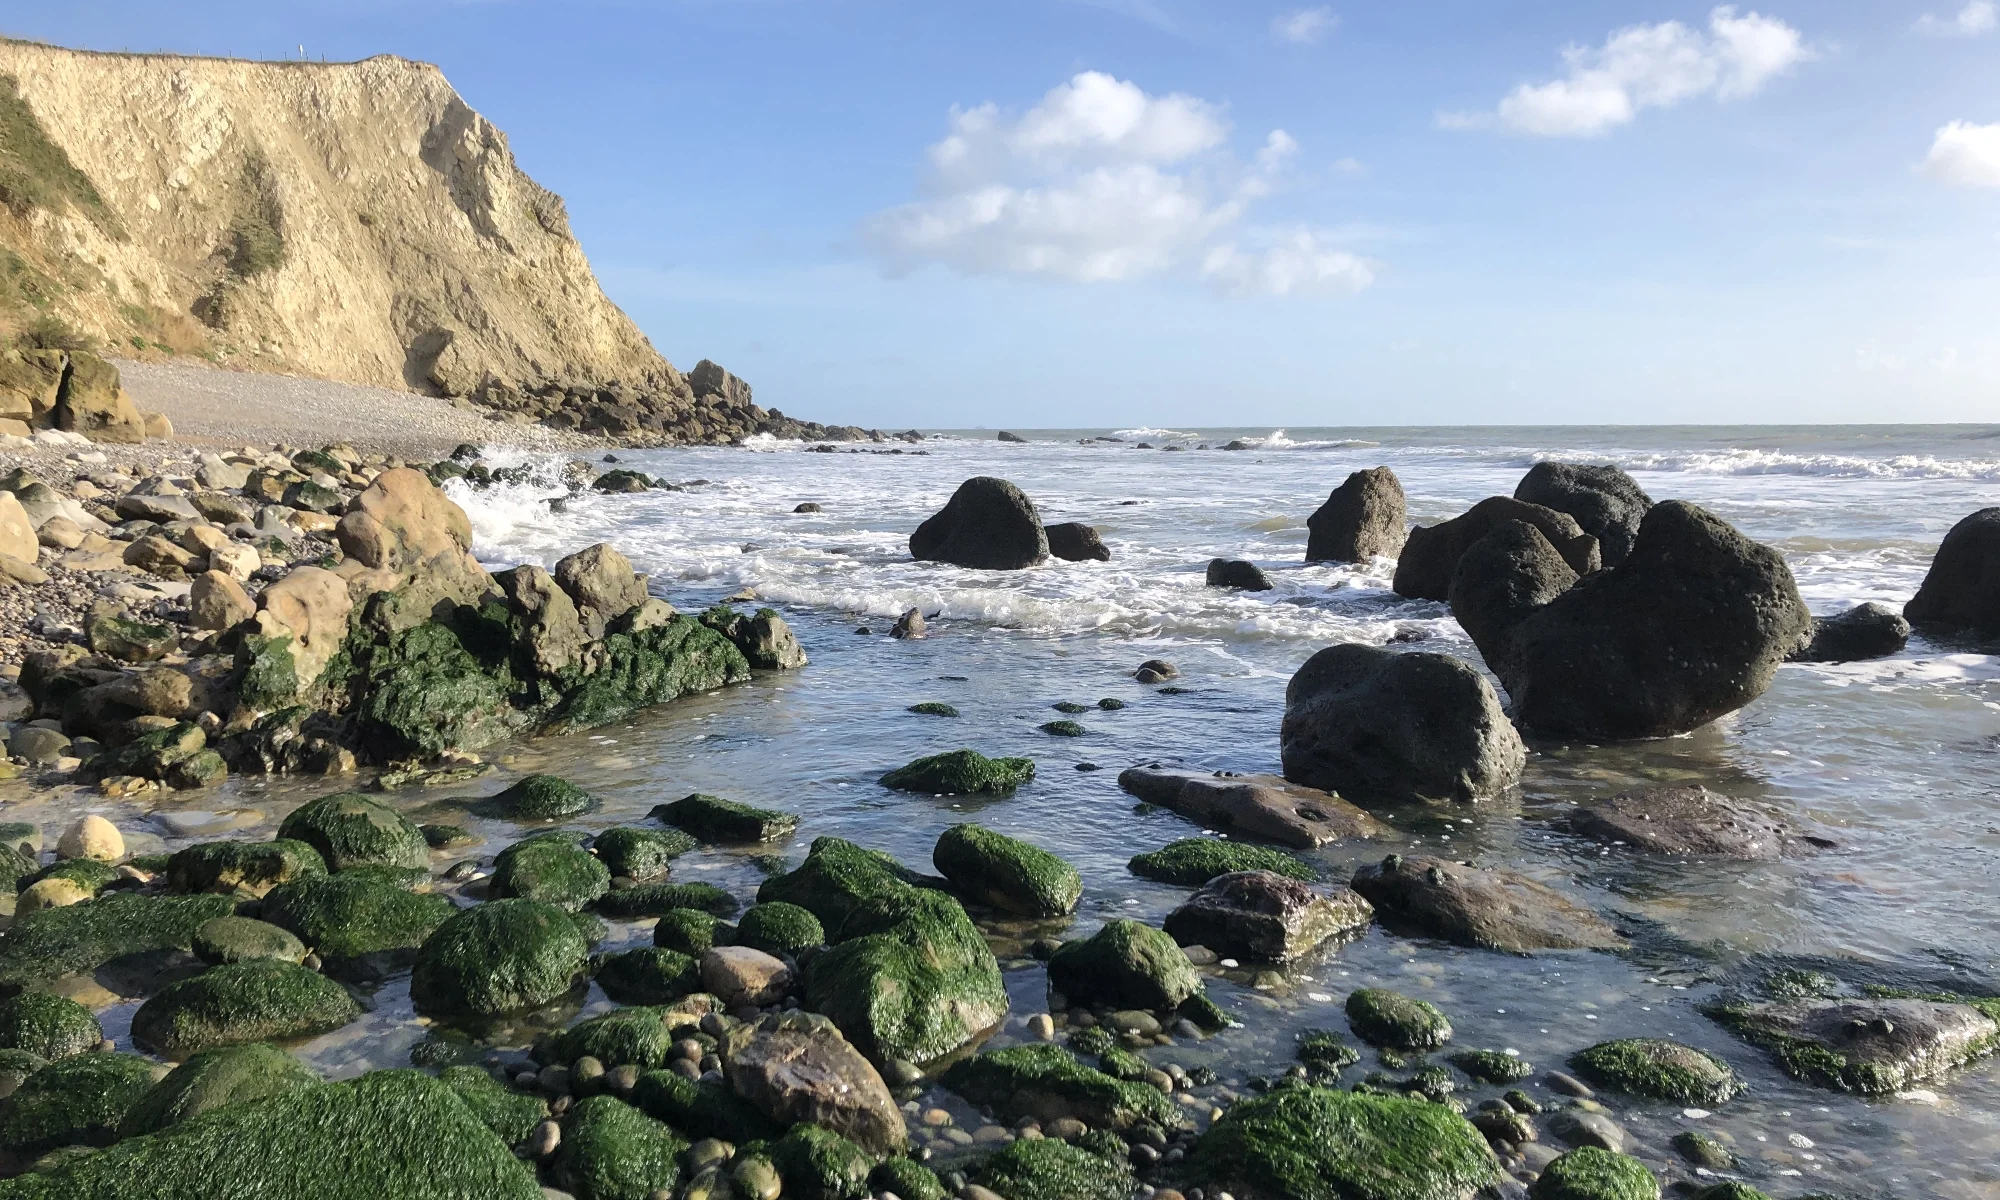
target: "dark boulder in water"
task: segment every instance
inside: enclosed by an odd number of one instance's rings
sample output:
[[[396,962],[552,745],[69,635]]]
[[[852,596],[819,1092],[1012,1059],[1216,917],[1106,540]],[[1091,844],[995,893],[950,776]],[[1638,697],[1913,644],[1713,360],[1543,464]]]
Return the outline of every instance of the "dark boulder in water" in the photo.
[[[1672,786],[1625,793],[1573,810],[1567,821],[1572,832],[1605,844],[1626,847],[1639,852],[1674,856],[1752,860],[1771,860],[1833,846],[1832,840],[1808,834],[1791,821],[1698,786]]]
[[[1405,495],[1395,474],[1385,466],[1353,472],[1308,519],[1309,537],[1305,558],[1309,562],[1330,561],[1361,562],[1377,556],[1396,557],[1402,550],[1407,536]]]
[[[1537,528],[1523,521],[1507,520],[1463,553],[1449,594],[1454,618],[1491,661],[1489,646],[1503,645],[1507,634],[1536,609],[1572,588],[1580,578]]]
[[[1810,641],[1792,654],[1792,661],[1838,663],[1882,658],[1901,652],[1905,647],[1911,632],[1910,622],[1887,606],[1872,602],[1859,605],[1837,616],[1814,620]]]
[[[1523,745],[1486,678],[1464,661],[1431,653],[1400,653],[1353,643],[1323,649],[1304,664],[1288,684],[1280,748],[1286,780],[1355,797],[1468,801],[1502,791],[1518,780],[1526,758]]]
[[[1044,531],[1050,555],[1066,561],[1110,561],[1111,553],[1094,527],[1076,521],[1046,526]]]
[[[1604,567],[1613,567],[1624,561],[1637,537],[1639,526],[1653,502],[1630,475],[1612,465],[1579,465],[1543,461],[1535,465],[1516,487],[1514,498],[1572,516],[1583,531],[1597,538]]]
[[[1945,536],[1919,591],[1906,606],[1903,614],[1913,626],[1944,633],[2000,636],[2000,507],[1985,508],[1959,521]]]
[[[1438,858],[1389,855],[1378,864],[1360,867],[1350,885],[1375,906],[1379,918],[1390,930],[1438,937],[1456,944],[1525,954],[1539,949],[1617,949],[1627,945],[1615,928],[1598,915],[1555,890],[1519,873],[1497,868],[1480,869]]]
[[[1206,585],[1212,587],[1229,588],[1247,591],[1272,591],[1273,585],[1267,574],[1253,563],[1243,560],[1229,560],[1218,558],[1210,561],[1206,573]]]
[[[975,477],[962,483],[945,507],[922,523],[909,539],[911,554],[920,561],[939,561],[973,569],[1015,570],[1039,564],[1049,557],[1048,540],[1032,501],[1009,481],[991,477]]]
[[[996,440],[1004,443],[1025,444],[1029,440],[1007,431],[999,431],[996,436]]]
[[[1506,497],[1489,497],[1460,516],[1433,526],[1412,528],[1400,556],[1392,585],[1398,596],[1448,601],[1453,577],[1464,552],[1506,521],[1523,521],[1538,528],[1579,576],[1594,572],[1602,566],[1597,540],[1583,531],[1574,518],[1549,508]]]
[[[1286,963],[1306,956],[1331,938],[1356,936],[1372,921],[1372,905],[1345,887],[1330,895],[1302,881],[1268,871],[1252,870],[1225,874],[1208,882],[1165,918],[1164,930],[1182,945],[1202,945],[1222,955],[1259,962]]]

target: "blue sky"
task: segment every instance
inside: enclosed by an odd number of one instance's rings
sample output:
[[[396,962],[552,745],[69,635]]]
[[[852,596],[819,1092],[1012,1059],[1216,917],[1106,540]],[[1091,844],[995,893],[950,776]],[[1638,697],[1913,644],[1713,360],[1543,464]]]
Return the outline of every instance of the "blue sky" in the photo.
[[[138,4],[129,0],[72,0],[0,14],[3,32],[92,48],[346,59],[387,52],[439,62],[468,101],[506,130],[525,169],[567,198],[574,226],[608,290],[677,365],[712,356],[751,381],[761,401],[799,415],[885,426],[2000,420],[2000,22],[1990,1],[1789,0],[1734,9],[1676,2],[1307,4],[1206,0],[632,0]]]

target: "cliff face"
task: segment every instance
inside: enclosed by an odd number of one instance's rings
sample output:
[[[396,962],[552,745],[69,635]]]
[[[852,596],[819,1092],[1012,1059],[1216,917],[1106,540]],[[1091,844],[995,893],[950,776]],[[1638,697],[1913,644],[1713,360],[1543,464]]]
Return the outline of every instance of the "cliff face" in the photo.
[[[699,396],[602,291],[568,226],[563,202],[520,171],[501,132],[463,102],[436,67],[387,56],[341,65],[79,52],[21,42],[0,42],[0,310],[18,330],[57,319],[118,347],[203,353],[237,365],[473,398],[523,415],[645,441],[722,440],[788,423],[736,396]]]

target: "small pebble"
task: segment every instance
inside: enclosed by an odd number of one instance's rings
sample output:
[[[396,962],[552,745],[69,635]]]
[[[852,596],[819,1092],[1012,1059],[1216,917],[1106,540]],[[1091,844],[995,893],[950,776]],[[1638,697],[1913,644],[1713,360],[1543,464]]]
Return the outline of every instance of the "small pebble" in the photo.
[[[527,1147],[530,1156],[537,1159],[547,1158],[555,1153],[561,1142],[561,1127],[555,1120],[543,1120],[536,1125],[529,1136]]]
[[[1030,1017],[1027,1022],[1027,1029],[1031,1036],[1043,1041],[1053,1040],[1055,1033],[1055,1025],[1052,1015],[1041,1013]]]

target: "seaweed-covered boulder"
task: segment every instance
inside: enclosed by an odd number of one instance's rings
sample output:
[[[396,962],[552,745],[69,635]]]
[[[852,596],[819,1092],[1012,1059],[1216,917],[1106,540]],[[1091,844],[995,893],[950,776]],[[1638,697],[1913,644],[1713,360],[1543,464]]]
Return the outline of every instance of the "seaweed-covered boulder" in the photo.
[[[1518,781],[1527,756],[1524,745],[1485,678],[1467,663],[1438,653],[1400,653],[1351,642],[1319,651],[1296,672],[1287,688],[1280,743],[1285,779],[1311,787],[1380,799],[1468,800],[1500,793]]]
[[[562,1139],[551,1170],[559,1184],[579,1200],[644,1200],[657,1191],[673,1192],[681,1178],[681,1157],[689,1146],[673,1129],[614,1097],[602,1094],[582,1100],[564,1116]]]
[[[993,1193],[1011,1200],[1127,1200],[1134,1187],[1132,1168],[1124,1158],[1104,1156],[1054,1138],[1016,1140],[978,1163],[969,1174],[973,1181]]]
[[[439,1072],[439,1081],[449,1086],[479,1121],[510,1146],[523,1142],[540,1122],[549,1116],[549,1103],[542,1096],[513,1089],[497,1080],[485,1069],[467,1065],[450,1066]]]
[[[1121,919],[1109,921],[1090,937],[1067,941],[1047,960],[1049,985],[1073,1005],[1104,1006],[1116,1009],[1173,1010],[1202,990],[1200,977],[1178,944],[1169,934],[1136,921]]]
[[[477,1196],[484,1200],[542,1200],[535,1177],[492,1132],[481,1125],[450,1087],[417,1071],[377,1071],[354,1081],[293,1090],[255,1103],[234,1105],[150,1136],[128,1139],[108,1149],[0,1183],[0,1196],[10,1200],[112,1200],[143,1195],[150,1200],[211,1200],[219,1196],[257,1196],[269,1200],[381,1200],[386,1197]],[[151,1082],[149,1064],[136,1059],[141,1087]],[[92,1055],[75,1062],[119,1059],[124,1056]]]
[[[668,1069],[643,1072],[632,1093],[633,1103],[648,1114],[695,1138],[717,1138],[735,1144],[774,1139],[784,1131],[720,1080],[696,1082]]]
[[[1205,584],[1210,587],[1257,592],[1274,590],[1274,585],[1267,574],[1254,563],[1246,560],[1235,560],[1216,558],[1208,563],[1205,574]]]
[[[1589,1080],[1644,1098],[1708,1107],[1718,1106],[1741,1090],[1742,1084],[1725,1062],[1715,1055],[1666,1039],[1630,1038],[1598,1043],[1572,1056],[1571,1065]]]
[[[1396,557],[1402,550],[1407,536],[1405,495],[1396,476],[1387,466],[1354,471],[1307,520],[1309,535],[1305,561],[1365,562],[1375,557]]]
[[[976,569],[1015,570],[1039,564],[1049,557],[1049,544],[1038,514],[1031,500],[1009,481],[991,477],[974,477],[963,482],[943,509],[921,523],[908,542],[913,559],[935,561]]]
[[[583,835],[563,830],[535,835],[511,845],[497,855],[488,894],[495,898],[527,898],[578,911],[610,890],[610,872],[600,860],[582,847]]]
[[[737,925],[735,943],[785,958],[796,958],[803,950],[824,944],[827,939],[823,925],[812,912],[800,906],[783,902],[757,903],[743,913]]]
[[[384,953],[413,951],[458,910],[447,897],[410,891],[359,871],[287,884],[273,889],[265,898],[261,911],[263,920],[286,929],[330,963]]]
[[[1870,602],[1859,605],[1833,617],[1814,619],[1809,641],[1789,655],[1792,661],[1828,663],[1840,663],[1881,658],[1899,653],[1906,647],[1911,631],[1910,622],[1901,614],[1882,604]]]
[[[411,998],[420,1011],[440,1015],[494,1016],[536,1008],[567,994],[585,970],[588,948],[573,919],[561,908],[531,899],[494,900],[463,911],[443,923],[421,946],[411,978]]]
[[[1049,553],[1054,557],[1067,561],[1110,561],[1112,555],[1096,528],[1082,523],[1068,522],[1044,527]]]
[[[69,998],[41,993],[28,992],[0,1001],[0,1049],[27,1052],[45,1060],[59,1060],[93,1050],[103,1039],[102,1027],[89,1009]]]
[[[958,902],[943,894],[896,883],[854,903],[840,922],[836,943],[812,958],[806,968],[806,1006],[830,1017],[852,1043],[875,1062],[903,1059],[920,1063],[952,1052],[999,1022],[1008,1011],[1008,999],[993,952]]]
[[[276,886],[310,877],[326,876],[326,863],[317,849],[304,841],[281,839],[266,843],[228,841],[203,843],[183,848],[170,856],[165,873],[169,889],[179,893],[206,892],[262,896]]]
[[[0,1149],[30,1160],[63,1146],[107,1146],[114,1142],[127,1111],[142,1099],[154,1083],[154,1064],[137,1056],[119,1053],[81,1054],[47,1065],[29,1075],[13,1093],[0,1100]],[[50,1196],[74,1196],[78,1193],[50,1192]],[[0,1196],[8,1195],[5,1184],[0,1184]]]
[[[655,946],[698,958],[716,945],[730,942],[733,931],[727,923],[715,915],[696,909],[672,909],[660,915],[654,927],[653,937]]]
[[[363,794],[350,792],[325,796],[305,804],[288,815],[279,827],[279,837],[307,843],[320,853],[328,869],[337,872],[356,866],[381,865],[415,869],[429,867],[429,847],[421,831],[398,811],[382,801]]]
[[[1357,1036],[1372,1044],[1402,1051],[1426,1051],[1442,1046],[1452,1039],[1453,1029],[1444,1014],[1429,1002],[1389,990],[1364,988],[1351,992],[1344,1006],[1350,1025]]]
[[[599,806],[596,798],[572,782],[555,775],[537,774],[523,778],[484,802],[483,807],[498,815],[522,822],[561,821],[585,814]]]
[[[1224,874],[1208,882],[1166,917],[1163,929],[1181,945],[1202,945],[1221,955],[1244,960],[1284,964],[1305,956],[1332,939],[1357,937],[1372,920],[1373,910],[1366,900],[1346,887],[1328,895],[1305,882],[1272,872],[1252,870]]]
[[[1874,1095],[1906,1090],[1972,1060],[2000,1051],[2000,1000],[1947,996],[1888,995],[1864,998],[1798,999],[1769,1004],[1721,1003],[1704,1011],[1748,1042],[1766,1048],[1781,1068],[1797,1079],[1830,1089]]]
[[[1137,855],[1128,862],[1128,869],[1141,877],[1165,883],[1197,887],[1221,875],[1242,871],[1268,871],[1294,879],[1310,881],[1315,877],[1315,871],[1289,854],[1272,848],[1209,837],[1179,839],[1158,850]]]
[[[1638,1159],[1594,1146],[1585,1146],[1565,1152],[1546,1166],[1529,1190],[1530,1200],[1660,1200],[1660,1184],[1649,1168]]]
[[[667,874],[673,859],[696,848],[697,843],[693,837],[679,831],[661,831],[628,826],[617,826],[598,833],[592,840],[591,850],[604,865],[613,878],[627,878],[639,881],[656,879]]]
[[[1030,759],[1020,757],[991,759],[971,749],[961,749],[919,759],[885,774],[879,779],[882,785],[896,790],[937,795],[1009,794],[1034,778],[1036,764]]]
[[[595,978],[608,997],[617,1003],[631,1005],[657,1005],[667,1003],[702,989],[699,963],[694,957],[677,951],[652,947],[642,947],[605,956],[596,963]]]
[[[696,793],[677,801],[655,807],[650,814],[652,818],[676,827],[705,842],[718,843],[762,842],[790,836],[798,827],[797,815],[762,808],[705,794]]]
[[[1055,855],[1020,840],[971,824],[951,826],[940,838],[933,851],[933,861],[939,872],[969,899],[1006,911],[1031,916],[1060,916],[1073,912],[1082,894],[1082,882],[1075,868]]]
[[[893,894],[907,886],[913,874],[887,855],[835,837],[820,837],[813,842],[804,861],[792,871],[770,877],[761,884],[757,896],[758,903],[783,902],[798,905],[813,913],[829,931],[837,933],[854,909],[881,896]]]
[[[264,1043],[248,1043],[204,1050],[193,1055],[159,1081],[125,1112],[118,1132],[124,1138],[159,1132],[231,1103],[259,1100],[319,1084],[321,1080],[311,1068],[278,1047]]]
[[[1389,828],[1356,806],[1329,792],[1295,786],[1276,776],[1197,771],[1169,768],[1157,763],[1123,770],[1118,777],[1119,786],[1147,803],[1168,808],[1212,829],[1306,849],[1350,838],[1366,839],[1380,836]]]
[[[160,897],[115,892],[83,903],[19,914],[0,943],[0,990],[64,975],[91,971],[120,957],[159,950],[190,948],[197,929],[210,918],[229,914],[234,906],[228,898],[214,895]]]
[[[1572,810],[1567,820],[1570,831],[1603,844],[1654,854],[1714,859],[1771,860],[1832,847],[1833,840],[1805,831],[1789,819],[1694,785],[1662,787],[1621,794]]]
[[[832,1021],[814,1014],[794,1012],[768,1015],[757,1022],[736,1026],[724,1038],[720,1049],[725,1075],[736,1092],[779,1125],[809,1122],[840,1134],[877,1156],[898,1153],[908,1142],[901,1112],[876,1068],[844,1038]]]
[[[1233,1105],[1197,1143],[1189,1159],[1193,1175],[1213,1188],[1260,1200],[1282,1197],[1304,1200],[1464,1200],[1500,1178],[1498,1163],[1482,1135],[1451,1108],[1419,1099],[1338,1091],[1319,1087],[1293,1087]]]
[[[795,1125],[769,1149],[770,1160],[782,1176],[785,1195],[805,1200],[868,1200],[867,1180],[875,1161],[867,1152],[840,1134],[813,1124],[803,1123]]]
[[[1176,1105],[1149,1084],[1126,1082],[1084,1065],[1071,1052],[1053,1044],[1042,1043],[1010,1047],[962,1059],[945,1071],[941,1082],[976,1106],[1009,1124],[1031,1117],[1044,1124],[1067,1117],[1081,1120],[1095,1128],[1127,1130],[1145,1121],[1169,1129],[1181,1124]]]
[[[169,985],[146,1001],[132,1017],[132,1035],[137,1045],[175,1059],[223,1045],[304,1038],[340,1028],[361,1016],[360,1006],[342,986],[300,965],[267,958],[215,967],[200,975]]]
[[[1383,924],[1465,945],[1526,954],[1538,949],[1619,949],[1626,944],[1615,928],[1591,910],[1523,874],[1498,868],[1476,868],[1437,858],[1391,854],[1378,863],[1358,868],[1350,885],[1374,905]]]
[[[700,1016],[719,1008],[713,998],[695,995],[671,1005],[621,1008],[587,1020],[535,1043],[534,1054],[537,1062],[565,1065],[585,1056],[596,1058],[609,1069],[626,1064],[648,1068],[662,1065],[675,1039],[697,1029]]]
[[[1977,511],[1957,522],[1943,539],[1916,595],[1905,605],[1904,616],[1915,627],[1945,634],[1970,634],[1982,637],[2000,636],[2000,506]]]
[[[1540,531],[1577,576],[1587,575],[1603,567],[1597,540],[1584,532],[1572,516],[1535,504],[1498,496],[1483,500],[1462,515],[1436,525],[1411,529],[1399,558],[1392,587],[1399,596],[1447,601],[1461,555],[1501,525],[1512,520],[1528,523]]]
[[[950,1194],[933,1170],[909,1157],[892,1157],[877,1165],[871,1173],[869,1183],[879,1192],[887,1192],[903,1200],[946,1200]]]
[[[1582,465],[1545,461],[1533,466],[1515,488],[1514,499],[1572,516],[1582,532],[1597,538],[1604,568],[1616,567],[1629,555],[1644,516],[1653,503],[1631,476],[1613,465]]]
[[[652,883],[611,890],[599,896],[593,904],[596,911],[611,917],[630,918],[658,916],[677,909],[696,909],[720,916],[732,915],[738,907],[736,899],[726,890],[716,885],[703,882],[682,883]]]

